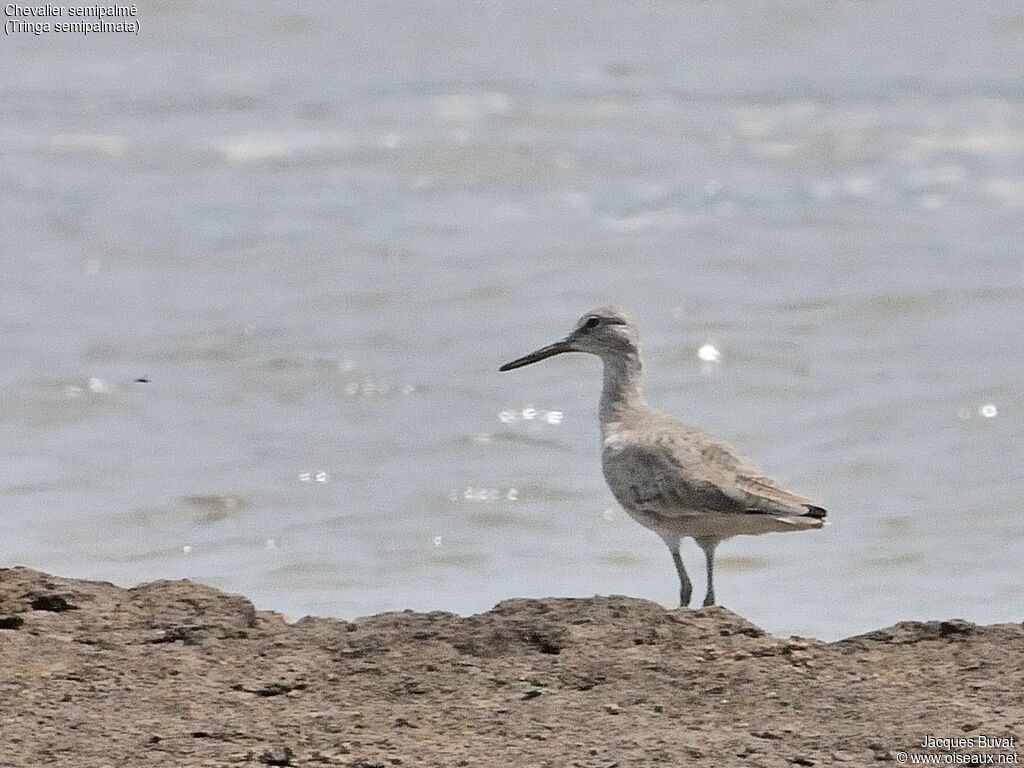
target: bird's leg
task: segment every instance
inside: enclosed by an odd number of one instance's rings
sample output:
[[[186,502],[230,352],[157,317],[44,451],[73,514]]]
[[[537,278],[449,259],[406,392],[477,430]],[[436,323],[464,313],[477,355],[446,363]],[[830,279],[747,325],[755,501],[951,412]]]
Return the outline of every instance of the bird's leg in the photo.
[[[679,552],[679,542],[669,545],[673,560],[680,582],[680,607],[688,607],[692,593],[692,586]]]
[[[714,554],[717,546],[720,540],[716,538],[696,538],[697,543],[704,551],[706,562],[707,591],[703,603],[703,607],[715,605],[715,600],[713,574]]]

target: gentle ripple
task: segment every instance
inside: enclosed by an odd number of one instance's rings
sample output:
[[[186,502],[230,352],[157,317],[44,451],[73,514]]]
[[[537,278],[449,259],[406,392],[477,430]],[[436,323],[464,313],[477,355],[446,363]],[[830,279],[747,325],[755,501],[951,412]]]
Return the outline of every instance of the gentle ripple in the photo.
[[[561,335],[587,307],[614,301],[633,310],[643,325],[652,401],[730,438],[780,478],[827,504],[834,524],[821,533],[733,540],[722,547],[719,592],[725,604],[772,630],[835,637],[912,617],[1021,620],[1024,315],[1024,26],[1015,5],[872,4],[596,2],[579,11],[554,2],[411,3],[398,12],[371,1],[252,12],[248,5],[222,0],[190,8],[141,3],[144,40],[12,37],[0,53],[9,77],[0,121],[3,283],[0,311],[0,419],[4,432],[0,561],[127,583],[188,576],[253,597],[263,608],[348,616],[402,608],[478,611],[511,596],[625,593],[672,604],[676,580],[662,543],[616,508],[600,476],[595,409],[600,377],[596,361],[564,358],[505,375],[496,366]]]

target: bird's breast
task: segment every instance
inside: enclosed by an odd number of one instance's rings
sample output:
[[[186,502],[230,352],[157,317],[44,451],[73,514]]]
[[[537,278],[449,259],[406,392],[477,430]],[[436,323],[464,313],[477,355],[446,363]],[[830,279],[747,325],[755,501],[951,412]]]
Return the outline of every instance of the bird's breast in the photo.
[[[603,454],[618,453],[625,446],[627,441],[620,424],[617,422],[607,422],[602,425],[602,448]]]

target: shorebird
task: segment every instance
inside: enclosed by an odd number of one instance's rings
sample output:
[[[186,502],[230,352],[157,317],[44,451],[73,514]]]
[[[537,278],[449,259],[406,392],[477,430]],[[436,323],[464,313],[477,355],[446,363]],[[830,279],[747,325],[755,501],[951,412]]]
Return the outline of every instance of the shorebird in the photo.
[[[599,406],[603,472],[612,494],[633,519],[658,534],[669,548],[680,583],[680,605],[689,606],[693,588],[680,555],[681,539],[692,537],[705,553],[707,590],[703,606],[715,604],[713,572],[715,550],[722,541],[733,536],[822,528],[827,511],[812,501],[783,488],[715,436],[658,411],[647,404],[641,389],[641,363],[636,325],[622,309],[606,306],[585,314],[565,338],[499,367],[501,372],[516,369],[568,351],[594,354],[603,360],[604,376]]]

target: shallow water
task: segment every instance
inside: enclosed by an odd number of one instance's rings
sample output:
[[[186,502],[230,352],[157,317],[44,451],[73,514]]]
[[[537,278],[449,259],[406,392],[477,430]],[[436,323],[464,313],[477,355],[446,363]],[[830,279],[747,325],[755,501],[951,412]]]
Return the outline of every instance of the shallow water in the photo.
[[[201,13],[162,3],[140,3],[140,37],[14,36],[0,48],[5,109],[0,116],[1,351],[0,562],[125,583],[186,576],[251,596],[261,608],[349,617],[400,608],[477,612],[506,597],[624,593],[671,604],[678,586],[664,544],[619,511],[601,478],[596,417],[600,364],[574,355],[503,375],[497,365],[564,334],[586,308],[614,301],[641,321],[651,402],[730,439],[775,476],[828,506],[833,524],[822,532],[734,539],[719,550],[721,602],[770,630],[838,637],[910,617],[1021,621],[1024,320],[1024,16],[1015,5],[870,4],[593,3],[569,13],[560,3],[303,3],[299,10],[250,14],[246,3],[209,2]],[[717,364],[697,357],[705,343],[721,352]],[[699,552],[683,553],[699,575]]]

